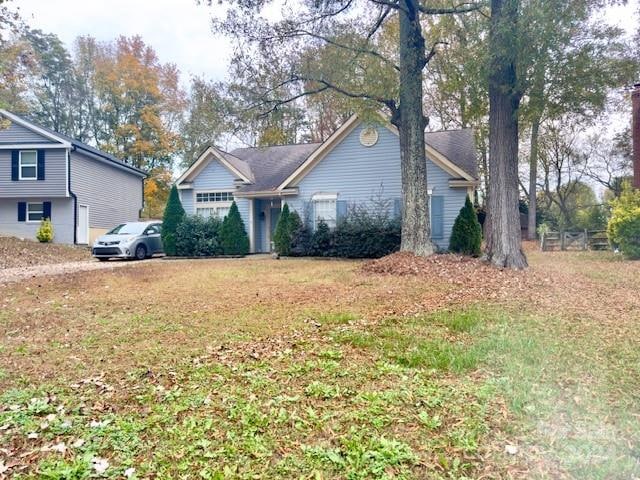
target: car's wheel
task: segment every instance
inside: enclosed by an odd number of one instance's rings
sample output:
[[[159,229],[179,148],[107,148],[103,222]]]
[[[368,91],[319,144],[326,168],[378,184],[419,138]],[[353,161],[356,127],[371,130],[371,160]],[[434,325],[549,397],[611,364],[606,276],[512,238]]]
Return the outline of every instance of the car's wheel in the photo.
[[[100,262],[103,262],[109,260],[109,258],[103,257],[97,257]]]
[[[141,244],[136,247],[135,252],[135,258],[138,260],[144,260],[147,256],[147,250],[145,246],[146,245]]]

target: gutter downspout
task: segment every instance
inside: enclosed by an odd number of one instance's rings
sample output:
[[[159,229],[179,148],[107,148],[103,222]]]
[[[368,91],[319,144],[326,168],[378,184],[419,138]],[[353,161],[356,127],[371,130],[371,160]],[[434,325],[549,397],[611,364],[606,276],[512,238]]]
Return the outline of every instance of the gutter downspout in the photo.
[[[143,177],[142,180],[142,207],[139,211],[139,219],[142,219],[145,206],[145,194],[144,196],[145,188],[145,182],[147,181],[147,177]]]
[[[68,191],[73,199],[74,206],[73,223],[73,241],[74,245],[77,245],[77,232],[78,210],[78,202],[76,194],[72,191],[71,186],[71,157],[70,152],[76,150],[76,146],[72,146],[71,149],[67,149],[67,165]]]

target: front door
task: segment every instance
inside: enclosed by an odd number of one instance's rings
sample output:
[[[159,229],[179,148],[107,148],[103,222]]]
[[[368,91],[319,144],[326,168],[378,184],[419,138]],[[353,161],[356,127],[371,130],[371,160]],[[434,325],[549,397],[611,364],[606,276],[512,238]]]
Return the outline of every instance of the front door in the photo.
[[[79,205],[78,207],[77,244],[88,244],[89,238],[89,207],[85,205]]]

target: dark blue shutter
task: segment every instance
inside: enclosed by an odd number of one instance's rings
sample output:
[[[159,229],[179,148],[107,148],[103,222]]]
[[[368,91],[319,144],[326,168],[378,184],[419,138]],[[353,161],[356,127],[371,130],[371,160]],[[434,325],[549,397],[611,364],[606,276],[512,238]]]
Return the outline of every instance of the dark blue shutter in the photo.
[[[431,196],[431,218],[432,238],[437,239],[442,239],[444,236],[444,196]]]
[[[18,222],[25,222],[26,220],[26,211],[27,207],[26,202],[18,202]]]
[[[48,218],[50,221],[51,219],[51,202],[43,202],[43,218]]]
[[[337,216],[336,218],[338,222],[346,217],[347,213],[347,201],[345,200],[338,200],[336,203],[336,207],[337,211],[336,212]]]
[[[37,150],[37,180],[45,180],[45,150]]]
[[[394,200],[393,207],[393,217],[396,218],[401,218],[402,214],[402,198],[398,197],[397,197],[392,200]]]
[[[12,181],[18,181],[19,179],[19,150],[12,150],[11,155],[11,177]]]

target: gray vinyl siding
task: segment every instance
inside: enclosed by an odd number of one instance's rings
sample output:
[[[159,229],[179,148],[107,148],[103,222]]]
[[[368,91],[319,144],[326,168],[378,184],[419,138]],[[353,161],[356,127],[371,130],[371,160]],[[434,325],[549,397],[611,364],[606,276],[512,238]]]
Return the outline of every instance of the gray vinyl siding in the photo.
[[[235,190],[234,182],[236,178],[232,173],[217,160],[211,160],[199,173],[193,181],[193,187],[195,191],[223,190],[227,190],[231,191]]]
[[[0,234],[10,236],[14,236],[34,240],[39,223],[19,222],[17,220],[18,202],[39,202],[50,201],[52,209],[51,215],[54,232],[54,243],[60,243],[73,244],[73,201],[71,198],[23,197],[25,198],[5,199],[0,199]]]
[[[194,194],[193,189],[179,189],[179,195],[182,205],[184,209],[187,214],[192,214],[195,212],[194,207]]]
[[[237,178],[225,167],[218,161],[212,160],[200,171],[193,181],[193,189],[185,190],[181,190],[181,199],[186,213],[192,215],[196,213],[197,205],[195,201],[195,193],[201,192],[221,190],[228,191],[235,191],[236,187],[234,182]],[[246,230],[249,235],[249,200],[244,198],[236,198],[235,200]]]
[[[110,228],[124,222],[137,221],[142,207],[142,198],[143,180],[141,176],[127,171],[108,162],[76,152],[71,152],[71,191],[77,195],[78,204],[89,205],[89,228]]]
[[[66,188],[67,182],[66,149],[62,148],[58,149],[45,149],[45,180],[22,180],[12,181],[11,170],[11,163],[12,149],[0,149],[0,198],[12,198],[24,196],[53,197],[64,197],[68,193]]]
[[[401,197],[401,179],[399,139],[394,133],[381,126],[377,127],[379,137],[377,143],[371,147],[361,145],[359,138],[363,125],[359,125],[298,183],[299,193],[296,197],[287,197],[286,201],[290,207],[298,211],[302,217],[308,216],[307,206],[315,193],[338,193],[338,200],[345,200],[349,205],[362,204],[372,205],[372,201],[379,196],[390,199],[390,213],[393,213],[393,199]],[[452,226],[460,210],[464,204],[467,193],[466,188],[449,188],[451,176],[441,168],[428,160],[427,165],[428,187],[433,190],[433,195],[440,195],[444,197],[444,237],[435,241],[440,249],[447,249]]]
[[[242,198],[238,198],[234,201],[236,201],[237,207],[244,224],[245,230],[248,236],[250,231],[249,214],[249,205],[250,199]]]
[[[13,123],[11,123],[9,127],[5,129],[0,129],[0,144],[30,143],[50,143],[51,140],[20,125]]]

